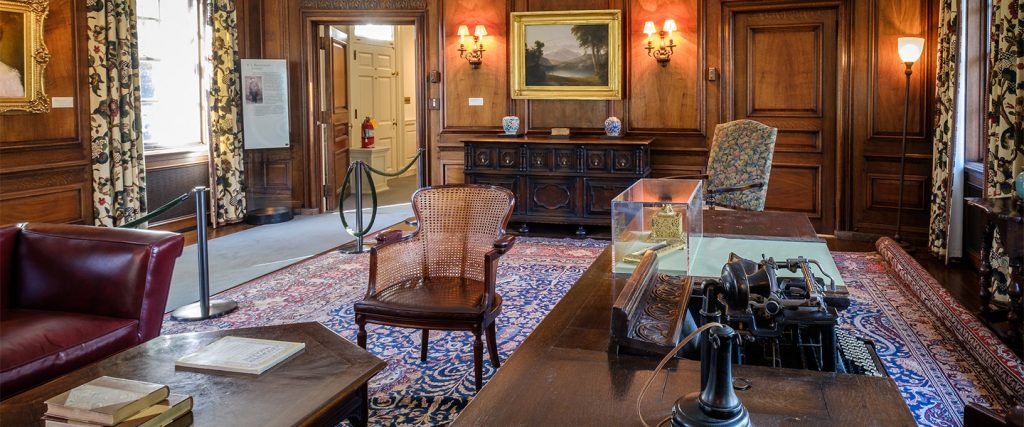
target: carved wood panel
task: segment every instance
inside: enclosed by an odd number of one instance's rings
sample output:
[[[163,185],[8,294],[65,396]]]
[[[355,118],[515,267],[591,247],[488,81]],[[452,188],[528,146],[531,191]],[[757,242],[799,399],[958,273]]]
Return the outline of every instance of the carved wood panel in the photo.
[[[579,200],[574,196],[577,192],[577,178],[543,178],[527,177],[528,191],[525,193],[531,196],[527,203],[527,213],[532,214],[562,216],[576,216],[578,209],[574,202]]]

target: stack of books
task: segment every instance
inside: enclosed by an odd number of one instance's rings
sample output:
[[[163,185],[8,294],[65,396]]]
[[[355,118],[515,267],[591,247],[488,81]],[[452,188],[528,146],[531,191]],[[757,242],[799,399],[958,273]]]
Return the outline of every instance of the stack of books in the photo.
[[[191,426],[193,422],[192,409],[192,396],[172,394],[166,385],[103,376],[45,401],[47,410],[42,419],[47,427],[64,427],[71,426],[80,427],[103,426],[132,427],[172,427]]]

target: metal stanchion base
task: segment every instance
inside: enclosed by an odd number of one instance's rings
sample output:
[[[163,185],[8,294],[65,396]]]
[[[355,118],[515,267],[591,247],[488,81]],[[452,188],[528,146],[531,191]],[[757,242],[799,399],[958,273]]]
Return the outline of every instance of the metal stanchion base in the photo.
[[[191,321],[202,320],[219,317],[234,311],[238,306],[234,300],[210,300],[208,315],[205,319],[202,315],[200,303],[198,302],[183,306],[175,310],[171,313],[171,317],[176,320]]]

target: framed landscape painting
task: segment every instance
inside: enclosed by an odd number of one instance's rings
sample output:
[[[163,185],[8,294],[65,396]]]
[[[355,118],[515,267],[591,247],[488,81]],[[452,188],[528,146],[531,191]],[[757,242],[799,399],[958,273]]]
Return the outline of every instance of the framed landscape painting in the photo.
[[[516,99],[621,99],[621,15],[619,10],[593,10],[591,11],[527,12],[512,13],[510,41],[511,65],[510,77],[512,97]]]
[[[40,113],[49,111],[49,104],[45,92],[43,79],[45,67],[49,60],[49,54],[43,40],[43,23],[48,11],[48,0],[0,0],[0,113],[17,112]]]

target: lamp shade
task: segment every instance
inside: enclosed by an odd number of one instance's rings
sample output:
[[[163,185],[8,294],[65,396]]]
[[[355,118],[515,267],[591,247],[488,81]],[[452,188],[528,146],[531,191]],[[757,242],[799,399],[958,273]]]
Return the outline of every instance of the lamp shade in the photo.
[[[482,37],[488,34],[487,33],[487,32],[484,25],[480,24],[479,24],[475,26],[474,36],[478,37]]]
[[[644,25],[643,32],[649,36],[655,33],[656,31],[654,24],[652,21],[646,21]]]
[[[663,25],[663,31],[669,32],[670,33],[677,30],[676,22],[672,19],[666,19]]]
[[[457,31],[457,35],[461,37],[467,36],[469,35],[469,31],[467,26],[465,25],[460,25]]]
[[[916,37],[900,37],[898,40],[898,50],[901,60],[906,63],[912,63],[917,61],[923,52],[925,39]]]

